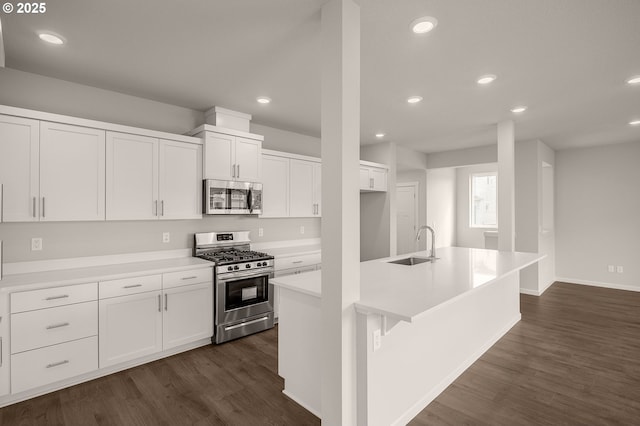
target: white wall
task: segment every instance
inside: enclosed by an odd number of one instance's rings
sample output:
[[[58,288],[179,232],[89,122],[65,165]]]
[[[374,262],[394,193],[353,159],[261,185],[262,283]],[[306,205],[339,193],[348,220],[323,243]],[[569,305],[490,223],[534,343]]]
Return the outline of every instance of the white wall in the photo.
[[[396,197],[396,143],[387,142],[372,145],[362,146],[360,150],[360,159],[388,165],[389,169],[387,182],[389,190],[383,193],[360,193],[360,256],[362,261],[386,257],[396,254],[397,242],[397,225],[395,201]]]
[[[418,213],[417,222],[418,226],[427,225],[427,172],[424,168],[423,170],[406,170],[397,172],[397,183],[418,182],[418,192],[417,196],[418,202]],[[418,241],[417,250],[425,250],[427,238],[422,238]]]
[[[470,175],[474,173],[497,172],[497,163],[487,164],[456,168],[456,188],[457,186],[456,207],[457,212],[456,219],[456,246],[462,247],[481,248],[485,248],[484,237],[484,231],[489,230],[496,230],[493,228],[470,228],[470,221],[469,211],[470,205]]]
[[[473,165],[492,163],[497,162],[497,144],[492,145],[454,150],[428,154],[427,159],[427,168],[432,169],[436,168],[457,167],[463,167]]]
[[[258,242],[320,237],[320,218],[265,219],[249,216],[214,216],[200,220],[166,221],[28,223],[5,223],[0,226],[0,240],[4,240],[4,262],[13,262],[173,249],[193,247],[193,232],[235,230],[250,230],[252,239]],[[182,134],[203,123],[205,118],[202,112],[100,89],[0,67],[0,104],[133,126]],[[264,148],[319,156],[319,139],[258,125],[252,125],[252,130],[265,135]],[[32,237],[43,237],[43,251],[30,252],[30,241]],[[162,232],[171,232],[171,242],[165,245],[161,242]],[[264,237],[257,237],[260,226],[264,229]],[[299,233],[302,225],[306,233]]]
[[[432,225],[436,232],[436,247],[444,247],[456,245],[457,210],[456,207],[456,168],[443,168],[441,169],[432,169],[427,171],[427,224]]]
[[[640,290],[640,181],[640,140],[639,142],[557,151],[556,156],[556,266],[558,279],[573,282],[588,282],[628,289]],[[607,273],[607,265],[623,266],[624,273]]]

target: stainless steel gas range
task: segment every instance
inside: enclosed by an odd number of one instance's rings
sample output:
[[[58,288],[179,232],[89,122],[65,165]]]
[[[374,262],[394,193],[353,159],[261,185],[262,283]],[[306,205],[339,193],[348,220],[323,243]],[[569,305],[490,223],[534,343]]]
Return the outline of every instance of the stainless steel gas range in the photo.
[[[212,340],[216,343],[221,343],[274,327],[273,286],[268,280],[273,277],[273,256],[263,253],[250,250],[249,231],[237,231],[235,232],[195,233],[195,256],[215,263],[214,271],[214,304],[215,308],[214,321],[214,335]]]

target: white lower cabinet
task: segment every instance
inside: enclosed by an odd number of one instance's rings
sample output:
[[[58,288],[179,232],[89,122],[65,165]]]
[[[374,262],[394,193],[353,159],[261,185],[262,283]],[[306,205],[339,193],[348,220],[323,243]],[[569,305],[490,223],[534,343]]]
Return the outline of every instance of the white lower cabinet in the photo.
[[[13,394],[93,371],[98,368],[98,340],[97,336],[90,337],[20,353],[11,356],[11,388]]]
[[[113,365],[158,352],[162,349],[162,295],[160,291],[148,292],[100,300],[99,315],[100,360],[99,364],[101,368]]]
[[[113,297],[101,299],[99,310],[100,364],[101,368],[121,363],[213,336],[213,276],[210,268],[161,274],[162,289],[158,275],[100,282],[100,295],[107,294]],[[140,293],[117,296],[114,290],[130,292],[139,289]],[[154,283],[156,290],[148,291],[147,283]]]
[[[164,291],[164,306],[162,326],[163,330],[163,349],[170,349],[190,342],[212,337],[213,333],[213,288],[212,283],[205,283],[172,288]]]
[[[321,252],[298,255],[280,257],[276,257],[274,263],[274,278],[291,275],[299,274],[313,271],[321,269]],[[277,319],[279,315],[279,287],[274,285],[274,317]]]

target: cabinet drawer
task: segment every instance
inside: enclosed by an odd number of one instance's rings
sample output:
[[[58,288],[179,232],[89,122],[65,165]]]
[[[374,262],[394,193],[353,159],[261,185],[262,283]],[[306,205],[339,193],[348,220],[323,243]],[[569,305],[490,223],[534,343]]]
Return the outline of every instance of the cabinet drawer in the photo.
[[[83,339],[25,352],[11,356],[11,390],[13,394],[89,372],[98,368],[98,338],[95,336]]]
[[[116,280],[105,281],[99,282],[99,295],[101,299],[126,295],[152,291],[161,290],[162,286],[162,275],[150,275]]]
[[[83,303],[15,314],[11,315],[11,352],[14,354],[38,348],[96,335],[98,330],[98,301]]]
[[[309,272],[317,270],[317,269],[316,265],[310,265],[308,266],[279,270],[274,273],[274,277],[280,277],[290,275],[300,274],[302,273]]]
[[[275,259],[274,267],[276,271],[284,269],[297,268],[321,263],[321,253],[315,253],[313,254],[309,254],[297,256],[293,256],[281,258],[277,257]]]
[[[206,268],[202,268],[190,270],[168,273],[163,274],[163,288],[166,289],[185,285],[209,282],[213,281],[213,269],[208,267]]]
[[[60,306],[89,301],[97,300],[97,283],[83,284],[68,286],[48,288],[39,290],[20,292],[11,293],[11,313],[15,313],[33,310]]]

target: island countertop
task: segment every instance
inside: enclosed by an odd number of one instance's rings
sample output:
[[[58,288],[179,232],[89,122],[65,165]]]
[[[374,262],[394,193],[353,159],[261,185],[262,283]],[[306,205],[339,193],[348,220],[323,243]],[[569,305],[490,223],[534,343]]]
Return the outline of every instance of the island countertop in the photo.
[[[509,274],[524,268],[542,259],[544,255],[533,253],[511,252],[503,252],[492,250],[454,247],[437,248],[438,260],[410,266],[388,263],[391,261],[411,256],[427,257],[428,253],[424,251],[368,261],[361,263],[360,278],[361,283],[360,300],[355,303],[356,311],[363,313],[378,313],[387,317],[409,322],[413,322],[424,313],[449,302],[483,285],[487,285]],[[271,280],[274,285],[317,297],[321,297],[321,270],[302,274],[275,278]]]

